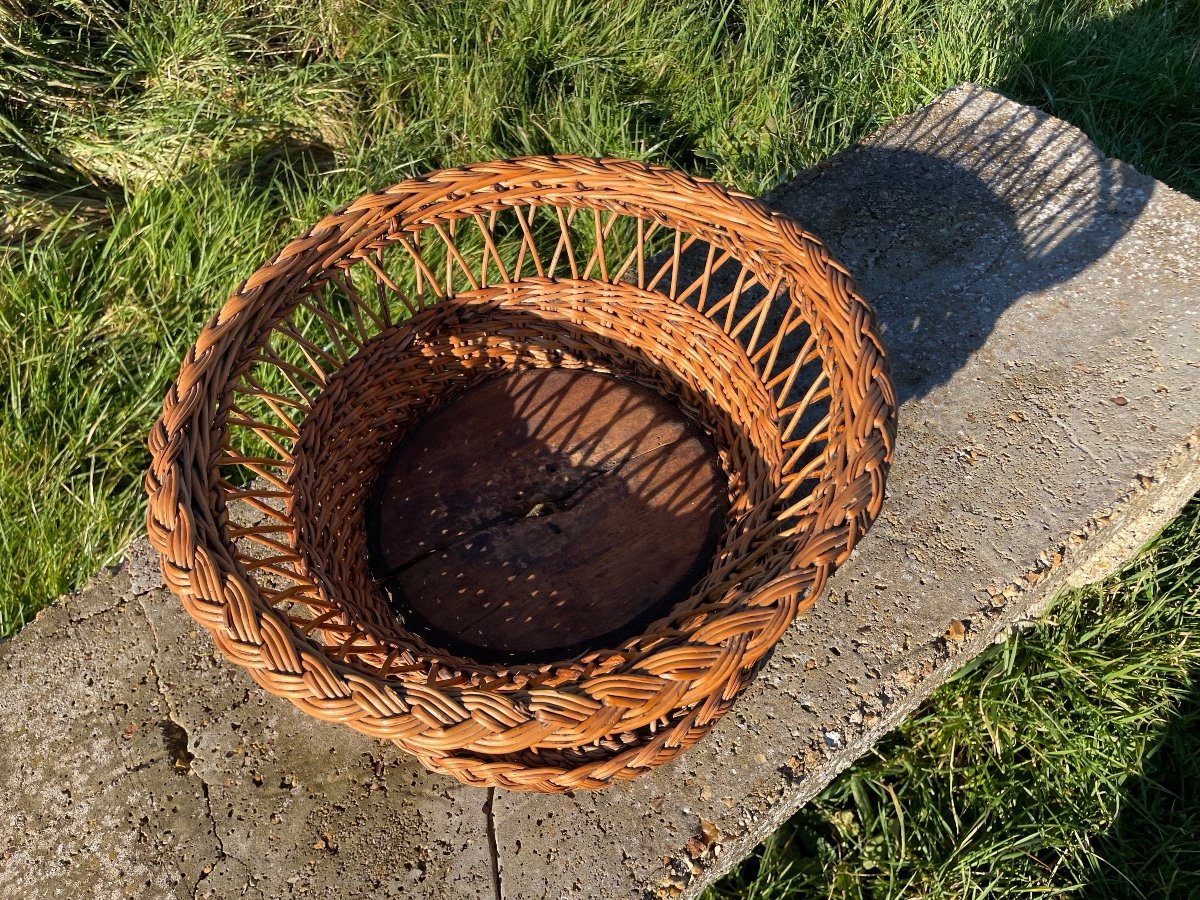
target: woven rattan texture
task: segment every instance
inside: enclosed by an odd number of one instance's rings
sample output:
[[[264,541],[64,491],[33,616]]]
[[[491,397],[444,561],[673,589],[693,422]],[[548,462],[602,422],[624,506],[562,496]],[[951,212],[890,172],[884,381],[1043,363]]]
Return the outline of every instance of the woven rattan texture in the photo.
[[[316,224],[241,284],[190,349],[151,436],[148,528],[167,582],[228,658],[246,668],[258,684],[316,716],[394,741],[429,767],[475,785],[546,791],[599,788],[668,761],[703,735],[748,684],[786,627],[814,598],[878,513],[894,435],[894,396],[870,312],[817,239],[753,199],[676,172],[624,161],[552,156],[491,163],[438,172],[361,198]],[[403,629],[369,575],[364,509],[379,469],[407,427],[463,390],[496,372],[533,366],[588,368],[639,380],[669,397],[712,437],[729,482],[729,514],[712,564],[689,598],[633,639],[552,663],[493,666],[449,654]]]

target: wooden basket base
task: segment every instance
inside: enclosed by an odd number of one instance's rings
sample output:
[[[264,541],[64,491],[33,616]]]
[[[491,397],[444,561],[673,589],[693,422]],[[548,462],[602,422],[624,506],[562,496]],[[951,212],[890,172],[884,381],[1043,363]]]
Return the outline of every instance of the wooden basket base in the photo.
[[[368,516],[372,567],[407,629],[423,631],[431,642],[482,661],[503,662],[572,656],[592,645],[608,646],[639,630],[686,597],[712,559],[727,508],[725,479],[710,441],[682,412],[654,391],[633,382],[585,370],[535,369],[498,375],[446,405],[408,433],[383,469]]]

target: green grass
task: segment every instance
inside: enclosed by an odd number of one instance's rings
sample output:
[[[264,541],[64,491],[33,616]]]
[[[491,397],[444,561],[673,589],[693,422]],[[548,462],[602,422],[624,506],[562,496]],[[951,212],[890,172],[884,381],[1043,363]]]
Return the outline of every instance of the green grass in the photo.
[[[982,654],[957,673],[924,707],[776,833],[747,862],[708,893],[707,899],[811,897],[869,898],[944,897],[1200,898],[1200,563],[1200,502],[1197,498],[1137,563],[1100,585],[1068,594],[1034,628]]]
[[[659,161],[760,193],[963,80],[981,82],[1075,122],[1103,148],[1180,189],[1200,196],[1200,4],[1193,0],[517,0],[284,0],[136,3],[118,0],[0,0],[0,636],[13,633],[39,609],[115,556],[141,529],[144,438],[184,349],[230,289],[288,236],[358,194],[435,166],[554,150]],[[1051,622],[975,664],[871,759],[842,779],[766,846],[759,876],[751,863],[718,890],[726,896],[1011,896],[1087,886],[1085,896],[1119,896],[1124,873],[1153,897],[1152,878],[1195,878],[1194,849],[1175,839],[1195,828],[1195,761],[1196,588],[1178,575],[1196,555],[1195,506],[1157,554],[1114,586],[1069,598]],[[1172,809],[1160,787],[1173,781],[1180,798]]]
[[[180,356],[202,320],[258,261],[319,214],[363,192],[433,166],[549,150],[611,154],[663,162],[760,192],[964,79],[978,81],[1038,103],[1086,128],[1104,147],[1184,190],[1200,193],[1200,118],[1193,114],[1200,91],[1200,5],[1193,2],[911,0],[598,2],[590,0],[309,1],[122,3],[117,0],[0,0],[0,538],[0,635],[9,633],[112,556],[139,530],[144,435]]]

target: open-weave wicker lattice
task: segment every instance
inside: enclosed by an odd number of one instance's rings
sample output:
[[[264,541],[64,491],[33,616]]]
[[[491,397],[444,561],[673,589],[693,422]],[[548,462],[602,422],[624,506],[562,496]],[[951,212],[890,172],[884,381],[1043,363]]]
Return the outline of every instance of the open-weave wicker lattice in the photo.
[[[618,160],[547,156],[439,171],[360,198],[317,223],[240,284],[188,353],[151,436],[148,528],[167,582],[224,653],[267,689],[315,715],[397,743],[432,769],[474,785],[545,791],[598,788],[666,762],[700,738],[731,705],[794,617],[811,603],[878,513],[894,436],[894,396],[870,312],[819,240],[754,199],[666,169]],[[704,577],[670,614],[627,641],[552,663],[487,665],[432,646],[397,621],[368,568],[365,510],[378,471],[405,430],[437,406],[498,371],[537,366],[581,367],[638,380],[671,398],[711,436],[728,480],[729,508],[721,541]]]

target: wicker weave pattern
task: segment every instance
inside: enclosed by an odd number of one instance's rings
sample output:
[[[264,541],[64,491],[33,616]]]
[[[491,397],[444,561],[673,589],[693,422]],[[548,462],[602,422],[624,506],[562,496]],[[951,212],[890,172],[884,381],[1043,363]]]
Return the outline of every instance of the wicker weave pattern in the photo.
[[[148,526],[168,583],[229,659],[247,668],[258,683],[316,716],[397,742],[431,767],[471,784],[551,791],[600,787],[665,762],[704,734],[750,680],[792,619],[811,602],[878,512],[894,433],[894,398],[869,311],[817,240],[755,200],[675,172],[622,161],[558,157],[500,162],[435,173],[364,197],[324,219],[266,263],[236,290],[190,350],[151,436]],[[713,437],[730,482],[730,516],[713,564],[690,598],[635,639],[553,664],[495,667],[448,655],[395,624],[366,570],[362,506],[388,445],[423,413],[496,370],[548,364],[585,367],[634,377],[675,398]],[[229,513],[237,505],[253,508],[260,522],[234,526]],[[234,472],[259,476],[254,487],[238,487]]]

